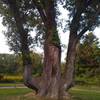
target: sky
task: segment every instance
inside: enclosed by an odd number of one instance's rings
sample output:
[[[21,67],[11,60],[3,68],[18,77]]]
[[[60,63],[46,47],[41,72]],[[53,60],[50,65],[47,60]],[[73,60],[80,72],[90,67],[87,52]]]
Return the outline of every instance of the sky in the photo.
[[[9,46],[7,45],[6,38],[3,33],[4,29],[5,30],[7,29],[2,25],[1,21],[2,23],[2,18],[0,16],[0,53],[11,53],[9,49]]]
[[[0,16],[0,53],[14,53],[9,50],[9,46],[7,45],[7,41],[5,35],[4,37],[3,31],[7,29],[2,25],[2,19]],[[59,30],[61,41],[61,43],[66,45],[67,47],[68,44],[68,40],[69,34],[68,30],[66,33],[63,32],[61,28]],[[100,41],[100,27],[98,28],[96,28],[93,32],[99,39],[99,43]],[[64,13],[67,11],[61,8],[60,10],[62,13],[62,15],[58,18],[62,19],[60,18],[65,18],[65,20],[67,15]],[[63,50],[62,55],[62,60],[63,62],[66,55],[67,50]],[[39,52],[43,52],[40,48],[36,48],[37,50],[35,51]]]

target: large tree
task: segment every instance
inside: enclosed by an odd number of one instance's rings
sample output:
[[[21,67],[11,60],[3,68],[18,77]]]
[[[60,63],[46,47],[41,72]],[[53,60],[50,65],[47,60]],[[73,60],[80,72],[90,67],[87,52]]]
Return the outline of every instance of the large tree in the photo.
[[[66,80],[65,81],[65,88],[69,89],[73,84],[74,82],[73,83],[74,79],[73,81],[75,75],[74,74],[75,68],[74,70],[75,66],[75,60],[77,48],[78,43],[80,39],[83,35],[84,34],[89,30],[94,30],[95,28],[96,27],[100,25],[100,1],[98,0],[92,1],[94,0],[66,0],[65,6],[63,7],[67,8],[68,11],[69,9],[69,29],[70,33],[69,37],[69,41],[67,53],[66,62],[65,70],[65,74],[64,76]]]
[[[23,60],[23,64],[25,68],[24,75],[24,81],[25,85],[32,89],[36,90],[37,93],[42,96],[52,97],[56,97],[55,98],[59,96],[60,82],[60,75],[61,77],[60,68],[60,63],[61,51],[60,42],[57,29],[56,16],[56,11],[55,6],[56,8],[56,2],[51,0],[47,1],[35,1],[37,0],[29,1],[19,0],[15,1],[11,0],[1,0],[4,1],[0,3],[2,3],[2,7],[7,8],[7,9],[10,14],[6,13],[3,12],[4,16],[6,15],[6,17],[8,20],[12,19],[13,25],[11,22],[10,26],[8,22],[7,21],[8,27],[9,25],[8,29],[11,28],[12,28],[10,33],[12,33],[16,32],[15,36],[19,36],[19,43],[17,43],[20,48],[20,50],[22,53]],[[29,11],[31,10],[34,11],[33,14],[36,13],[36,10],[38,10],[38,12],[42,20],[41,24],[42,23],[44,27],[45,36],[44,37],[44,61],[43,72],[42,76],[38,78],[36,77],[32,77],[32,61],[31,61],[29,48],[28,41],[28,30],[27,23],[30,22],[26,20],[27,16],[28,16],[27,13],[30,15]],[[8,19],[9,16],[10,15],[10,19]],[[13,26],[14,24],[15,26],[15,27]],[[31,9],[30,7],[31,5]],[[33,17],[35,17],[34,15]],[[32,27],[34,27],[33,25]],[[35,12],[34,10],[35,9]],[[34,24],[34,21],[33,22]]]
[[[99,0],[94,0],[96,1],[90,0],[1,0],[1,7],[3,10],[1,9],[1,13],[2,15],[7,17],[4,18],[10,18],[7,23],[8,23],[9,29],[11,30],[11,33],[16,33],[15,37],[16,36],[18,36],[19,42],[17,43],[20,48],[21,53],[22,51],[23,60],[23,64],[25,69],[24,74],[24,80],[25,85],[32,89],[36,90],[37,94],[41,96],[49,97],[54,98],[61,98],[65,96],[65,90],[67,90],[73,85],[74,71],[74,67],[76,51],[77,44],[83,34],[90,29],[92,29],[96,26],[99,25],[100,19],[99,21],[100,7],[99,3],[100,4]],[[41,77],[32,77],[32,63],[30,55],[29,44],[29,33],[30,27],[32,27],[36,26],[39,25],[37,29],[41,30],[40,29],[41,26],[42,30],[38,32],[43,32],[44,40],[43,44],[44,46],[44,60],[43,73]],[[61,77],[61,67],[60,69],[61,61],[61,45],[57,29],[57,19],[58,13],[57,4],[59,3],[63,5],[63,1],[67,3],[63,6],[68,9],[70,13],[69,26],[70,33],[69,40],[66,62],[65,71]],[[5,9],[7,9],[9,13],[5,14],[6,13],[2,12]],[[8,22],[11,18],[14,23],[10,24]],[[37,20],[36,24],[34,21],[35,21],[34,19],[38,19]],[[13,24],[14,25],[16,26],[14,28]],[[31,17],[31,21],[30,23],[30,19]],[[35,25],[33,24],[31,23],[35,23]],[[32,17],[33,18],[33,22],[32,19]]]

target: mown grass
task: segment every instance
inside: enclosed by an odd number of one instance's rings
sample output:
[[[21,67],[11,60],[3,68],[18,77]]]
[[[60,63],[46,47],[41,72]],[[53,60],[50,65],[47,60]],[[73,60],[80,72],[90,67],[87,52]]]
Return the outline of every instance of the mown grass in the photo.
[[[24,95],[29,93],[33,91],[32,90],[27,88],[14,88],[12,89],[0,89],[0,100],[29,100],[27,98],[25,99]]]
[[[23,95],[27,93],[32,92],[32,90],[27,88],[12,88],[14,89],[10,88],[12,89],[0,89],[0,96],[4,96],[2,95],[7,96],[12,96]],[[1,100],[1,99],[0,98],[0,100]]]
[[[23,87],[24,85],[25,84],[19,83],[0,83],[0,87]]]
[[[38,100],[34,98],[36,97],[35,96],[32,90],[27,88],[14,88],[12,89],[0,89],[0,100]],[[79,86],[78,87],[72,88],[70,91],[71,94],[73,98],[73,100],[100,100],[100,90],[99,92],[100,87],[99,89],[93,88],[93,89],[89,87],[88,88],[84,86],[85,87]],[[42,99],[37,99],[40,100]]]
[[[0,83],[0,87],[6,87],[11,86],[15,86],[17,84],[11,83]]]
[[[100,100],[100,91],[96,90],[90,90],[92,89],[88,90],[87,88],[85,89],[80,89],[82,88],[78,89],[80,88],[74,88],[69,92],[72,94],[73,98],[73,100]]]

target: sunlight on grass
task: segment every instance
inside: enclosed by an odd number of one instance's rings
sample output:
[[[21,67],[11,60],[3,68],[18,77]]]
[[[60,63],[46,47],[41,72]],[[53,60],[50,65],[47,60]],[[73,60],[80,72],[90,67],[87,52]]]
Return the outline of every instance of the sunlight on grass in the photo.
[[[40,98],[36,97],[36,96],[32,90],[27,88],[16,88],[12,89],[0,89],[0,100],[42,100],[42,98]],[[74,87],[76,88],[72,88],[70,91],[70,92],[72,95],[73,99],[71,100],[100,100],[100,91],[98,90],[91,90],[90,88],[90,91],[88,86],[88,88],[84,87],[85,88],[81,87]],[[37,98],[39,99],[36,99]]]
[[[73,95],[73,99],[76,100],[100,100],[100,91],[94,90],[89,89],[91,90],[88,89],[88,91],[86,87],[86,89],[80,89],[82,88],[78,89],[80,88],[76,89],[78,88],[74,88],[69,92]]]
[[[32,90],[27,88],[16,88],[12,89],[0,89],[0,96],[5,95],[3,96],[8,96],[11,95],[9,96],[16,95],[22,95],[27,93],[32,92]],[[0,100],[1,100],[1,99],[0,98]]]
[[[0,83],[0,87],[24,87],[25,85],[21,83]]]

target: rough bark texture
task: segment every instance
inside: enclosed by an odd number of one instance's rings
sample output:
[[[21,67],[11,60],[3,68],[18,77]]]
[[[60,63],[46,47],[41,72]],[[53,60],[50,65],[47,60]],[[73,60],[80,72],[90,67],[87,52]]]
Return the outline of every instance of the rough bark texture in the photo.
[[[76,35],[70,34],[69,40],[68,51],[67,52],[66,65],[64,77],[66,80],[64,86],[66,89],[67,90],[73,86],[74,84],[74,80],[73,80],[75,75],[74,72],[75,74],[74,70],[75,66],[75,60],[76,52],[76,48],[78,41],[77,42],[77,37],[74,36]]]
[[[24,74],[24,81],[25,85],[29,87],[30,88],[34,89],[34,90],[38,91],[38,88],[37,81],[38,83],[37,79],[33,78],[32,77],[32,63],[30,55],[30,53],[28,45],[28,32],[24,29],[22,17],[21,17],[19,9],[17,5],[16,0],[8,0],[8,4],[10,8],[12,13],[13,13],[14,18],[16,22],[16,24],[17,30],[20,35],[20,39],[21,47],[20,49],[22,54],[23,65],[25,69]]]
[[[75,73],[74,75],[75,71],[74,73],[75,69],[74,71],[75,65],[75,60],[76,54],[76,50],[78,42],[83,34],[87,31],[87,28],[85,28],[79,33],[78,33],[80,26],[81,14],[84,12],[85,8],[85,2],[86,1],[82,0],[82,2],[76,1],[76,7],[77,5],[76,10],[76,11],[74,15],[73,14],[73,18],[70,25],[70,33],[68,47],[67,55],[66,60],[65,71],[64,76],[64,80],[63,84],[64,84],[63,86],[65,87],[62,87],[68,91],[74,84],[74,79]]]
[[[59,91],[59,84],[58,84],[60,81],[61,74],[60,71],[60,62],[61,50],[57,47],[51,44],[45,44],[44,51],[45,49],[44,64],[44,70],[43,71],[45,72],[43,72],[45,79],[46,86],[45,84],[46,88],[46,92],[47,96],[53,97],[57,97],[59,94],[58,95]]]
[[[21,49],[23,62],[24,70],[24,84],[28,87],[36,91],[38,95],[53,98],[58,98],[59,96],[60,84],[61,74],[60,70],[61,60],[61,49],[58,35],[56,26],[55,15],[54,5],[51,4],[53,3],[51,0],[50,4],[47,4],[48,8],[47,6],[46,12],[47,16],[47,20],[45,24],[46,26],[46,34],[44,46],[44,62],[43,75],[39,78],[33,78],[32,75],[32,62],[30,57],[30,53],[28,45],[28,32],[26,32],[23,26],[23,22],[21,16],[20,18],[20,13],[19,9],[18,9],[16,4],[16,0],[15,1],[11,0],[9,0],[9,2],[10,8],[13,13],[16,23],[17,28],[20,35]]]
[[[45,25],[46,30],[45,33],[46,33],[44,45],[44,60],[43,75],[43,79],[42,77],[43,82],[41,82],[41,88],[39,92],[39,96],[40,95],[47,97],[54,98],[58,98],[59,96],[60,85],[61,75],[60,64],[61,66],[61,50],[59,38],[57,30],[57,25],[55,20],[56,14],[55,9],[55,5],[54,1],[50,0],[49,1],[45,1],[46,5],[45,10],[46,19],[44,23]]]

